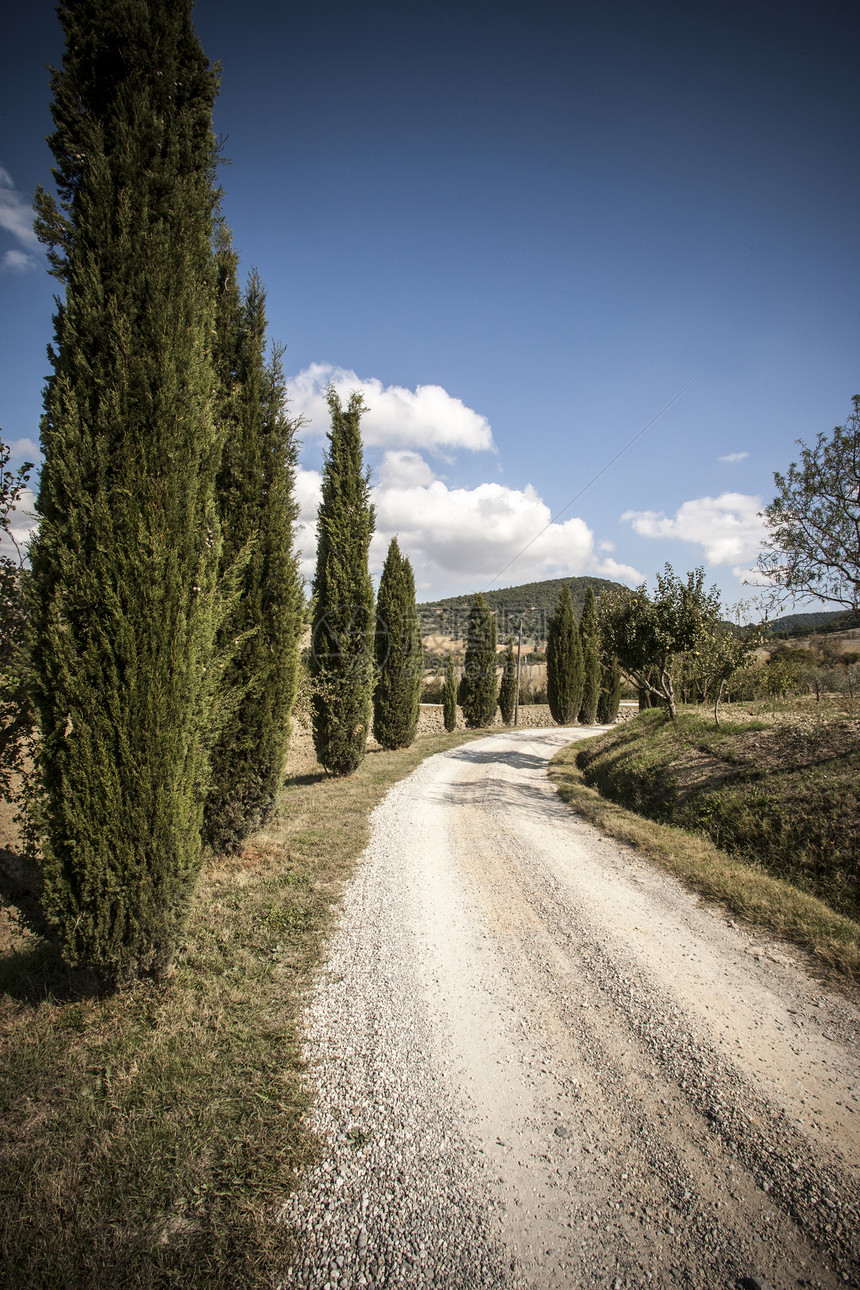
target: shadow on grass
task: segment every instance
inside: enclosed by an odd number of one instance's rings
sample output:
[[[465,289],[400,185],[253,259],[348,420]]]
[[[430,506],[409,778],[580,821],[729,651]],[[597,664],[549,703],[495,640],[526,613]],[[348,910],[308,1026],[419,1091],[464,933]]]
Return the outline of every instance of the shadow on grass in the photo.
[[[64,1003],[107,997],[116,991],[107,985],[95,974],[87,970],[69,968],[54,945],[41,939],[33,945],[10,953],[0,958],[0,993],[20,1003],[36,1006],[47,1002]]]
[[[71,969],[63,960],[50,928],[42,915],[38,892],[38,882],[28,857],[0,848],[0,900],[13,911],[12,916],[28,939],[24,945],[0,957],[0,992],[19,1002],[35,1005],[48,1001],[63,1002],[106,996],[114,992],[98,975],[86,969]]]
[[[284,780],[284,788],[294,787],[308,786],[322,782],[331,778],[323,768],[316,771],[307,772],[300,774],[287,776]]]

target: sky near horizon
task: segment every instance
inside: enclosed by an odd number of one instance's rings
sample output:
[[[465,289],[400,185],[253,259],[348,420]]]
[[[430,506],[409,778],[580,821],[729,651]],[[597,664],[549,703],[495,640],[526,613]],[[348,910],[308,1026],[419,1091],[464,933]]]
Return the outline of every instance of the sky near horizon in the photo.
[[[375,3],[318,7],[198,0],[193,20],[205,52],[223,65],[214,126],[224,138],[224,208],[245,273],[256,266],[268,291],[269,335],[285,344],[292,412],[305,418],[299,480],[305,574],[312,576],[314,520],[326,430],[325,385],[365,395],[364,437],[378,517],[371,564],[378,575],[391,535],[412,559],[419,601],[569,574],[591,574],[636,584],[670,561],[679,573],[702,563],[728,605],[746,597],[763,529],[757,514],[774,495],[773,474],[797,458],[797,444],[845,422],[860,386],[859,210],[860,206],[860,12],[850,3],[654,3],[416,6]],[[62,58],[61,26],[48,0],[6,18],[0,64],[0,427],[16,461],[35,458],[55,288],[30,227],[29,205],[36,183],[51,184],[49,65]]]

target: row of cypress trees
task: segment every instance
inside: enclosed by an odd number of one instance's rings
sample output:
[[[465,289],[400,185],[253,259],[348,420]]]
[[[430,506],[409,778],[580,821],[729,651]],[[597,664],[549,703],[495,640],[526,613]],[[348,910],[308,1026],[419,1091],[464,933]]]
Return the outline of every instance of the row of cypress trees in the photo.
[[[554,720],[563,726],[578,721],[582,724],[609,723],[617,718],[621,689],[621,673],[614,658],[602,649],[593,587],[587,587],[580,624],[576,622],[569,585],[565,585],[560,592],[557,608],[550,624],[547,646],[547,680],[548,702]]]
[[[617,716],[622,676],[613,659],[602,652],[594,591],[588,586],[580,624],[576,621],[569,584],[560,591],[558,605],[549,627],[547,650],[547,676],[548,702],[554,720],[560,724],[610,722]],[[446,729],[452,730],[456,723],[456,704],[458,696],[467,727],[482,728],[492,724],[497,704],[506,725],[513,719],[516,699],[516,663],[510,639],[503,659],[501,684],[496,683],[497,660],[495,619],[485,598],[479,594],[473,601],[468,619],[464,672],[458,688],[450,655],[447,664],[443,698]]]
[[[293,545],[296,427],[284,413],[284,377],[278,348],[267,359],[265,293],[256,274],[239,290],[236,255],[220,215],[212,115],[218,83],[193,30],[189,0],[70,0],[58,9],[67,42],[61,68],[52,74],[56,199],[37,191],[37,229],[65,294],[57,309],[41,434],[45,460],[37,505],[41,525],[31,553],[32,700],[39,716],[38,807],[44,909],[69,964],[83,962],[114,982],[167,969],[181,940],[206,843],[218,849],[234,847],[272,811],[295,692],[302,595]],[[323,476],[311,651],[313,732],[318,759],[333,775],[349,774],[363,757],[370,721],[383,747],[406,747],[415,735],[422,656],[411,566],[392,542],[382,580],[376,621],[367,560],[375,519],[361,453],[361,397],[354,394],[345,409],[330,389],[332,424]],[[495,710],[495,621],[480,596],[470,617],[464,710],[469,726],[487,725]],[[571,651],[560,625],[553,647],[559,659]],[[577,685],[555,683],[568,711]]]
[[[264,291],[255,275],[241,293],[229,238],[220,221],[212,114],[218,83],[192,28],[189,0],[76,0],[59,6],[67,50],[52,76],[56,199],[37,191],[37,228],[65,294],[58,304],[41,432],[44,460],[37,506],[41,525],[31,553],[32,696],[39,718],[37,825],[41,836],[43,907],[69,964],[85,963],[113,982],[166,970],[181,939],[199,874],[203,833],[214,846],[234,846],[271,811],[295,687],[301,591],[292,545],[295,428],[283,414],[283,376],[277,351],[266,361]]]

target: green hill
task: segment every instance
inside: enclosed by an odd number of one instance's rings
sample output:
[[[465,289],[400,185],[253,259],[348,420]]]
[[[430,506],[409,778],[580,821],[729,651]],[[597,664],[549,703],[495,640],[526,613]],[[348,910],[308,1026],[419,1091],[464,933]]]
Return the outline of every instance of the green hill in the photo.
[[[569,583],[576,616],[581,616],[586,590],[591,585],[597,598],[604,588],[619,586],[615,582],[597,577],[584,576],[553,579],[484,592],[484,597],[496,614],[499,642],[503,642],[507,636],[517,634],[522,620],[524,637],[545,641],[549,621],[556,608],[560,591],[565,583]],[[417,605],[423,636],[438,634],[455,639],[462,639],[469,611],[475,592]]]
[[[768,625],[770,635],[794,637],[822,631],[831,632],[858,626],[858,616],[846,610],[837,611],[819,611],[787,615],[772,621]]]

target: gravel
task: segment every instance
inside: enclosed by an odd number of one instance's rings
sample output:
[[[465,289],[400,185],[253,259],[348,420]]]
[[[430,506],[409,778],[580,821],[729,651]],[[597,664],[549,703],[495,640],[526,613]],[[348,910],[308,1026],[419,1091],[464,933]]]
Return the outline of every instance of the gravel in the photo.
[[[828,1286],[859,1285],[860,1133],[858,1009],[810,979],[790,948],[752,936],[574,816],[550,790],[544,767],[557,748],[587,731],[555,730],[502,733],[430,759],[391,792],[375,813],[371,843],[345,895],[341,922],[306,1016],[306,1052],[317,1095],[311,1123],[321,1145],[319,1160],[284,1207],[281,1220],[303,1233],[302,1252],[286,1286],[682,1286],[697,1290],[745,1284]]]

